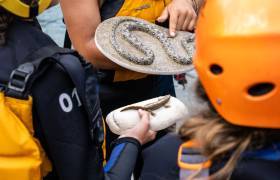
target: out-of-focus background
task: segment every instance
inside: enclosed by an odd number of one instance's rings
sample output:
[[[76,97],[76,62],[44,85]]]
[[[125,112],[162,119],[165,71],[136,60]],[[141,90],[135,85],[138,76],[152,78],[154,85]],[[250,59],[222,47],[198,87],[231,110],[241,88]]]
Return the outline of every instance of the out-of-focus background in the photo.
[[[63,22],[63,16],[60,7],[60,5],[56,5],[47,10],[38,17],[39,23],[40,23],[42,27],[44,32],[50,35],[57,44],[62,47],[64,42],[65,28],[65,26]]]
[[[65,32],[65,26],[63,22],[63,16],[60,8],[60,4],[55,6],[49,9],[39,16],[38,19],[42,27],[44,32],[50,35],[58,45],[62,47],[64,42]],[[200,108],[201,105],[197,103],[197,101],[194,94],[194,85],[197,78],[197,76],[194,70],[185,74],[188,82],[185,86],[185,88],[181,85],[175,80],[174,81],[175,88],[177,97],[182,101],[189,107],[193,107],[190,110],[196,107]]]

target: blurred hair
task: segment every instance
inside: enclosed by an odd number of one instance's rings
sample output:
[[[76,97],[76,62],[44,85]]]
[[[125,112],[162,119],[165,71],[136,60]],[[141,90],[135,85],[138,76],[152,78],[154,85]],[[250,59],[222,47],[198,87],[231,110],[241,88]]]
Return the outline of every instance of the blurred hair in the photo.
[[[243,127],[234,125],[229,123],[219,115],[211,104],[201,84],[198,83],[196,91],[198,96],[202,99],[208,102],[210,107],[208,111],[202,113],[199,117],[195,117],[188,120],[184,123],[179,132],[180,136],[185,140],[192,140],[197,142],[200,146],[201,153],[208,158],[211,162],[220,162],[228,156],[228,159],[224,166],[216,172],[210,176],[210,179],[229,179],[241,156],[244,151],[250,149],[257,149],[262,147],[266,142],[268,137],[272,137],[275,132],[277,132],[279,137],[279,131],[275,130],[255,128]],[[199,171],[189,178],[190,179],[194,179],[199,173]]]

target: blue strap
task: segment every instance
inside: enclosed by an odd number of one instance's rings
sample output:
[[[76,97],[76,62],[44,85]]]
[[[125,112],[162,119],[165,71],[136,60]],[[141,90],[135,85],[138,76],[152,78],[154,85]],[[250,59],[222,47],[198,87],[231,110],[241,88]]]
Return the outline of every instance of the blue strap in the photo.
[[[105,166],[104,168],[104,172],[106,173],[110,171],[117,161],[117,160],[119,157],[125,146],[125,143],[124,143],[117,145],[113,150],[109,160]]]

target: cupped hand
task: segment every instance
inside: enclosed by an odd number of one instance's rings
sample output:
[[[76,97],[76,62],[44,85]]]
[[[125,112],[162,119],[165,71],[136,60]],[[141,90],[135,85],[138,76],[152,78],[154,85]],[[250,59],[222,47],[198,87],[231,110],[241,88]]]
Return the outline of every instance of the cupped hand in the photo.
[[[150,114],[147,112],[142,110],[138,110],[139,115],[140,117],[140,121],[132,128],[125,131],[119,138],[126,137],[131,137],[137,139],[141,144],[142,145],[150,141],[154,140],[156,136],[156,132],[151,130],[150,129]]]

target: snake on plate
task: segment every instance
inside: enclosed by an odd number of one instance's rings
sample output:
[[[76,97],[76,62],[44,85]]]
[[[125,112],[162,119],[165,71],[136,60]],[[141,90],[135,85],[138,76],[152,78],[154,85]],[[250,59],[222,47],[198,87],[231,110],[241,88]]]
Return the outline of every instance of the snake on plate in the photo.
[[[154,52],[141,41],[136,35],[131,32],[134,31],[141,31],[147,33],[155,38],[159,40],[164,50],[170,59],[174,60],[175,62],[180,64],[187,65],[192,63],[192,57],[191,53],[194,47],[187,44],[194,41],[194,36],[183,38],[180,43],[187,53],[183,56],[178,54],[171,42],[169,37],[167,33],[159,29],[158,26],[150,23],[145,23],[145,22],[132,19],[122,19],[117,21],[113,24],[112,31],[113,31],[110,37],[110,40],[113,47],[117,52],[121,56],[126,59],[136,64],[143,65],[151,65],[153,62],[155,57]],[[116,35],[118,31],[123,38],[131,44],[131,45],[144,54],[144,56],[137,56],[129,52],[125,49],[122,46],[118,41]]]

